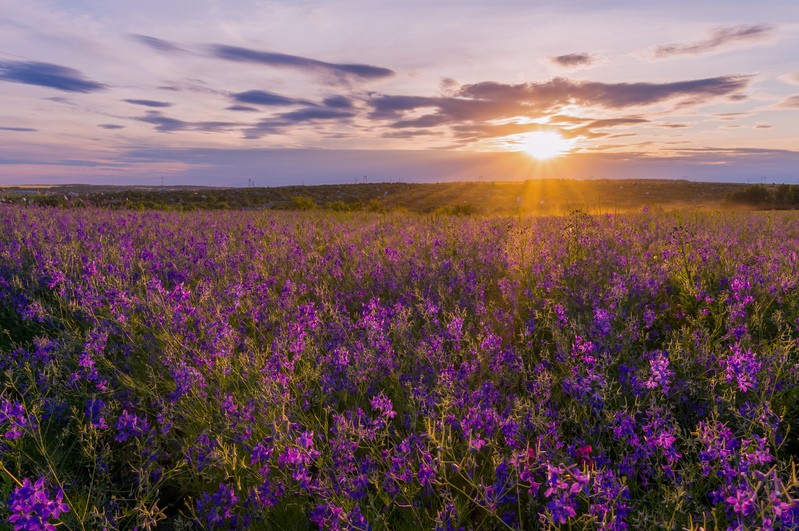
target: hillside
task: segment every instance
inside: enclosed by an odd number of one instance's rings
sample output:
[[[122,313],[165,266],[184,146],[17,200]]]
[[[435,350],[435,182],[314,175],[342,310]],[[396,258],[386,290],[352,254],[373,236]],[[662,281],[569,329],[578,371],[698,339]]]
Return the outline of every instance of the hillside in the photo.
[[[707,183],[678,180],[530,180],[518,182],[463,182],[424,184],[416,183],[387,183],[247,188],[108,186],[75,185],[53,186],[25,186],[0,188],[0,202],[32,203],[56,206],[77,206],[90,205],[113,208],[180,210],[207,209],[283,209],[382,210],[405,209],[417,212],[446,211],[456,213],[506,213],[557,214],[578,209],[588,212],[609,212],[639,209],[645,206],[667,209],[720,209],[728,198],[747,189],[746,185],[727,183]]]

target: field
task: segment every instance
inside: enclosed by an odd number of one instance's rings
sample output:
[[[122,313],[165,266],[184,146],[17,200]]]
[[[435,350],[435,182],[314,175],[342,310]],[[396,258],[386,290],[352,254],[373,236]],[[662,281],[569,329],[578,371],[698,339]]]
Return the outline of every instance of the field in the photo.
[[[799,326],[799,215],[791,212],[621,212],[536,216],[348,212],[214,211],[176,212],[51,208],[0,204],[0,502],[0,518],[14,529],[150,529],[795,529],[799,527]]]

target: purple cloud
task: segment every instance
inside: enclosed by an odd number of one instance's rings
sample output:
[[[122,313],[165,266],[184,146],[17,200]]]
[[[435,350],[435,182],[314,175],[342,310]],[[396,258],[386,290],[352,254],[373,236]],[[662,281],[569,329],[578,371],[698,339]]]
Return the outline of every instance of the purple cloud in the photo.
[[[126,99],[122,101],[132,104],[149,107],[158,108],[162,108],[169,107],[173,105],[173,103],[158,101],[142,99]]]
[[[145,116],[137,118],[139,121],[155,125],[156,131],[163,132],[172,132],[190,130],[194,131],[215,132],[223,131],[234,127],[238,127],[240,124],[229,122],[208,121],[198,122],[188,122],[166,116],[157,111],[147,111]]]
[[[716,28],[707,39],[691,43],[662,45],[657,47],[654,52],[655,58],[667,58],[677,55],[698,55],[711,52],[728,45],[747,42],[760,42],[772,38],[776,33],[776,26],[767,24],[747,25]]]
[[[23,62],[12,61],[8,62],[0,62],[0,80],[19,83],[46,87],[68,92],[88,93],[104,89],[106,85],[86,79],[80,71],[54,64],[41,62]]]
[[[590,66],[596,62],[596,58],[590,53],[574,53],[570,54],[562,55],[549,58],[550,62],[562,68],[571,69]]]
[[[132,34],[130,37],[156,51],[170,53],[177,53],[184,52],[184,49],[170,42],[157,38],[145,35],[137,34]]]
[[[212,56],[217,58],[231,61],[253,63],[277,67],[290,68],[319,73],[331,74],[337,77],[371,79],[379,79],[393,76],[394,72],[390,69],[364,64],[341,64],[324,62],[314,59],[298,56],[225,45],[211,45],[209,49]]]
[[[277,94],[261,90],[251,90],[231,95],[235,101],[240,103],[269,106],[283,106],[299,104],[307,104],[308,102],[287,97]]]

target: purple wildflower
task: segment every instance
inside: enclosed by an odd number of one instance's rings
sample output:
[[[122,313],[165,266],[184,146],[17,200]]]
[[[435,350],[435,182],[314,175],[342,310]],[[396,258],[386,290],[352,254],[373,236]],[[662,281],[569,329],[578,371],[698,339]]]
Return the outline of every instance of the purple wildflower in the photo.
[[[28,478],[24,479],[22,485],[16,488],[9,497],[8,506],[10,514],[7,521],[13,525],[14,531],[55,531],[57,526],[50,521],[58,519],[60,515],[69,511],[68,505],[63,502],[63,492],[60,488],[52,499],[49,490],[45,488],[45,478],[41,477],[33,485]]]

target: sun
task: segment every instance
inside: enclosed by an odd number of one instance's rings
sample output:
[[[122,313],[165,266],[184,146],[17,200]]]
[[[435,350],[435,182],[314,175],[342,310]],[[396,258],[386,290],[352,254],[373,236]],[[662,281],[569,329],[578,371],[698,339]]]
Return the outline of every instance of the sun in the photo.
[[[545,160],[554,158],[570,151],[572,145],[572,141],[565,139],[557,132],[545,131],[520,135],[518,146],[530,156],[538,160]]]

